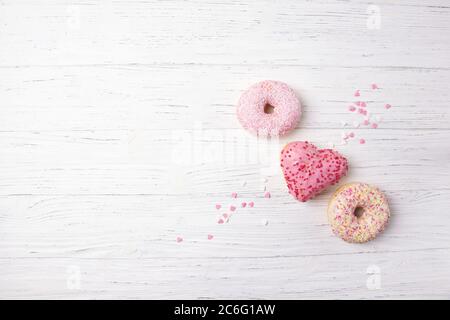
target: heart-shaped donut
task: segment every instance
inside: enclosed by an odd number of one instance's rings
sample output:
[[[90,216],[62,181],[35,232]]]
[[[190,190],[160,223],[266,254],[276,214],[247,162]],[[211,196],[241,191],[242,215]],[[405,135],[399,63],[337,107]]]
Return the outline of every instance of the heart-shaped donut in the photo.
[[[281,165],[283,172],[290,194],[294,196],[297,200],[304,202],[314,197],[329,186],[338,182],[341,178],[347,174],[348,168],[348,164],[347,159],[334,150],[328,149],[319,149],[312,144],[306,141],[292,142],[286,145],[281,152]]]

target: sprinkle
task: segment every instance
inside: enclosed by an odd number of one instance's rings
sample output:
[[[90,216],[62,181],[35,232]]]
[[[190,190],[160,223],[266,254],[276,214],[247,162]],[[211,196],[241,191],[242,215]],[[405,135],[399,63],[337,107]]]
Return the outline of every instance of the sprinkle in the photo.
[[[367,106],[365,102],[361,102],[360,104],[360,108],[361,107],[365,108]]]
[[[249,202],[248,204],[250,208],[253,208],[254,206],[254,202]]]
[[[177,236],[176,241],[178,243],[182,242],[183,240],[183,238],[179,236]]]
[[[369,125],[370,121],[369,123],[369,120],[365,119],[367,120],[364,120],[362,124],[366,126]]]
[[[270,223],[269,222],[267,219],[263,219],[262,218],[261,223],[263,226],[266,226]]]
[[[265,192],[264,197],[267,198],[271,198],[271,196],[270,192]]]
[[[223,224],[224,222],[224,220],[223,219],[219,219],[218,222],[218,224]]]
[[[232,198],[237,198],[237,193],[235,192],[234,191],[231,195]]]
[[[221,207],[221,205],[220,204],[216,204],[215,207],[218,211]]]
[[[379,89],[378,85],[375,83],[374,82],[371,86],[372,89],[374,90]]]
[[[385,107],[385,109],[390,109],[392,106],[390,104],[386,104]]]
[[[235,211],[236,209],[236,207],[232,205],[230,207],[230,211]]]
[[[371,127],[374,129],[376,129],[378,126],[378,124],[376,123],[372,123]]]
[[[222,216],[226,219],[227,219],[229,215],[226,213],[225,212]]]
[[[208,233],[207,239],[209,240],[211,240],[215,237],[213,235],[209,234]]]
[[[348,110],[352,112],[354,112],[356,110],[355,106],[352,106],[352,105],[348,107]]]
[[[355,97],[359,97],[360,95],[360,90],[356,90],[354,94]]]
[[[348,136],[351,138],[353,138],[355,136],[354,132],[350,132]]]
[[[363,109],[364,108],[359,108],[358,111],[360,114],[367,115],[367,110]]]
[[[361,138],[359,141],[360,144],[365,144],[365,139]]]
[[[362,102],[359,101],[355,102],[355,105],[359,107],[360,105],[361,107],[361,103]]]
[[[245,208],[247,205],[247,203],[246,202],[242,202],[241,205],[241,207]]]

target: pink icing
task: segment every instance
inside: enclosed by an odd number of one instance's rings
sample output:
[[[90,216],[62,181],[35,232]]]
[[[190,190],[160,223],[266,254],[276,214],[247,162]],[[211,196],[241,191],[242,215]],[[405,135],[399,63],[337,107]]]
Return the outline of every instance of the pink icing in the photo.
[[[314,197],[329,186],[338,182],[348,172],[348,163],[345,157],[333,150],[329,149],[319,149],[310,142],[291,142],[284,147],[281,153],[281,165],[283,172],[290,194],[300,201],[304,202]]]
[[[295,128],[301,116],[301,105],[294,91],[286,84],[278,81],[267,80],[255,84],[245,91],[241,96],[237,106],[237,115],[240,122],[243,127],[253,133],[259,135],[268,136],[266,135],[274,136],[283,135]],[[266,113],[265,108],[268,104],[273,107],[273,113]]]

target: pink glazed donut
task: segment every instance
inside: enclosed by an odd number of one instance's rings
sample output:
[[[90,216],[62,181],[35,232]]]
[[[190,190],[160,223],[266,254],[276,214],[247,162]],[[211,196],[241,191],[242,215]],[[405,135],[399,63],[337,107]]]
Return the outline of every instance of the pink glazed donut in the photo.
[[[270,136],[276,136],[283,135],[295,128],[301,116],[301,104],[295,93],[287,84],[278,81],[266,80],[253,85],[242,94],[237,106],[237,116],[242,126],[249,131],[257,135]]]

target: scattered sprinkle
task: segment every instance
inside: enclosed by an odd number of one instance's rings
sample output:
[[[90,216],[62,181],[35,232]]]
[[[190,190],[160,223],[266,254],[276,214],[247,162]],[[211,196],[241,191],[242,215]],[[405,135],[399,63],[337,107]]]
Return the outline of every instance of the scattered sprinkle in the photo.
[[[220,204],[216,204],[215,207],[218,211],[221,207],[221,205]]]
[[[253,203],[252,201],[248,203],[248,206],[251,208],[255,207],[254,206],[254,201]]]
[[[359,141],[360,144],[365,144],[366,140],[365,142],[365,139],[361,138]]]
[[[359,108],[358,111],[360,114],[367,115],[367,110],[363,109],[364,108]]]
[[[223,219],[219,219],[218,222],[218,224],[223,224],[224,222],[224,220]]]
[[[359,97],[360,95],[360,90],[356,90],[354,94],[355,97]]]
[[[390,104],[386,104],[385,107],[385,109],[390,109],[392,106]]]
[[[371,86],[372,89],[374,90],[379,89],[378,85],[375,83],[374,82]]]
[[[354,112],[356,109],[356,107],[352,105],[348,107],[348,110],[352,112]]]
[[[208,233],[207,239],[209,240],[211,240],[215,237],[213,235],[209,234]]]
[[[237,198],[237,193],[235,192],[234,191],[231,195],[232,198]]]
[[[227,219],[229,215],[226,213],[225,212],[222,216],[226,219]]]
[[[356,103],[355,101],[355,105],[359,107],[361,106],[361,101],[357,101]]]
[[[271,196],[270,192],[265,192],[264,197],[267,198],[271,198]]]
[[[235,211],[236,209],[236,207],[232,205],[231,205],[229,209],[231,210],[229,211]]]
[[[242,202],[241,205],[241,207],[245,208],[247,205],[247,203],[246,202]]]
[[[348,136],[351,138],[353,138],[355,136],[354,132],[350,132]]]
[[[177,236],[176,241],[178,243],[182,242],[183,240],[183,238],[179,236]]]
[[[360,104],[360,108],[361,107],[365,108],[367,106],[365,102],[361,102]]]
[[[370,121],[369,123],[369,120],[365,119],[367,120],[364,120],[362,124],[366,126],[369,125]]]
[[[378,124],[376,123],[372,123],[371,127],[374,129],[378,128]]]

